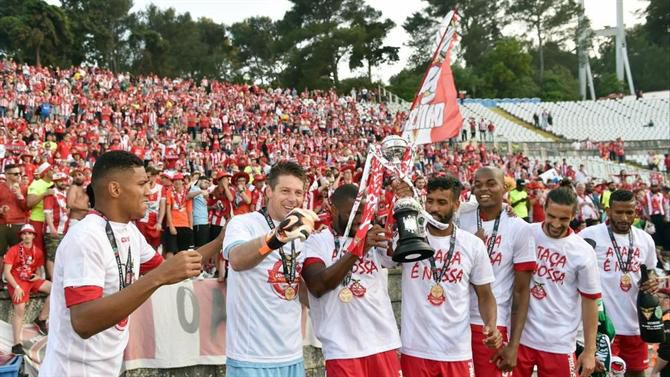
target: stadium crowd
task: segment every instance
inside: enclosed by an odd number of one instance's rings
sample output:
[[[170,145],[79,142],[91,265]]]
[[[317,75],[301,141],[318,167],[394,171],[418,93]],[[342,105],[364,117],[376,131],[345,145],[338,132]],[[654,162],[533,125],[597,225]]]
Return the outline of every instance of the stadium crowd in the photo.
[[[16,306],[25,304],[30,292],[49,292],[56,249],[70,226],[83,219],[93,206],[87,188],[96,159],[106,151],[127,150],[143,160],[152,186],[146,215],[135,223],[150,245],[167,257],[182,250],[203,246],[217,237],[227,223],[236,216],[260,210],[265,206],[266,180],[272,166],[283,159],[297,162],[307,173],[303,207],[322,215],[330,211],[328,199],[338,187],[360,182],[368,144],[381,141],[386,135],[399,133],[406,114],[390,112],[383,103],[374,102],[372,96],[339,96],[333,91],[302,91],[283,89],[266,89],[251,85],[225,83],[214,80],[177,80],[153,76],[133,77],[95,68],[50,69],[0,60],[0,255],[5,255],[5,263],[15,265],[18,249],[44,250],[46,280],[34,278],[43,260],[35,255],[28,271],[5,272],[5,281]],[[418,152],[413,180],[426,198],[426,182],[430,177],[453,176],[464,184],[459,196],[462,202],[474,201],[473,188],[476,172],[486,166],[498,167],[505,173],[506,202],[518,218],[531,222],[544,222],[546,198],[550,190],[563,186],[572,186],[579,202],[578,214],[569,226],[576,231],[605,222],[610,195],[618,189],[630,190],[636,195],[636,226],[652,233],[658,249],[670,250],[670,196],[660,179],[650,182],[623,173],[607,181],[595,181],[582,167],[575,169],[564,161],[538,161],[518,153],[504,153],[485,143],[472,143],[478,129],[481,141],[493,141],[495,124],[471,118],[460,139],[422,147]],[[623,141],[618,140],[599,147],[603,158],[624,161]],[[202,276],[225,278],[225,264],[214,259]],[[388,181],[381,197],[381,208],[387,208],[394,194]],[[542,179],[542,174],[553,169],[560,178]],[[36,324],[46,333],[43,314]]]

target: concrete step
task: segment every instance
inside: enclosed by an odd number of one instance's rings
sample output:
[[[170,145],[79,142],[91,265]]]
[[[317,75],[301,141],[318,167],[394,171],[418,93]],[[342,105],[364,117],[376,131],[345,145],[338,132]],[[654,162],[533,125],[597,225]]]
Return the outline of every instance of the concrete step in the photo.
[[[496,113],[514,123],[531,131],[551,140],[556,141],[567,141],[566,139],[554,133],[539,129],[535,127],[531,124],[526,122],[519,118],[518,118],[499,107],[493,107],[488,109]]]

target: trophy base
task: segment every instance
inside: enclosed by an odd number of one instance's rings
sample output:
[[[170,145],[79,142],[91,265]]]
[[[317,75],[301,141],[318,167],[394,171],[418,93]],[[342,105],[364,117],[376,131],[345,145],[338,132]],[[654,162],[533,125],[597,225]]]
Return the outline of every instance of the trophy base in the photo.
[[[415,240],[404,244],[399,244],[392,257],[392,261],[399,263],[410,263],[427,259],[434,255],[434,251],[425,241],[419,240]]]

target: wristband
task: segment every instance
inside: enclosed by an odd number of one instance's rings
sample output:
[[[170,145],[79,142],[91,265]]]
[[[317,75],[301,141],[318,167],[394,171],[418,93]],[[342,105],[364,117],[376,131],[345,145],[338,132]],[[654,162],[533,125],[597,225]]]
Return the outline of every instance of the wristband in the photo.
[[[285,244],[278,240],[274,230],[266,236],[263,241],[263,245],[258,249],[260,255],[265,255],[269,253],[274,250],[281,248]]]

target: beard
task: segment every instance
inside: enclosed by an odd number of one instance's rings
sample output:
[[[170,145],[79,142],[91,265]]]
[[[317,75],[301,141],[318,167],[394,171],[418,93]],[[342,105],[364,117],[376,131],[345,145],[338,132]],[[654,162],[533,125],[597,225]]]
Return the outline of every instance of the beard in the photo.
[[[453,212],[448,212],[450,213],[431,213],[431,216],[436,220],[441,223],[445,224],[450,223],[453,217]]]

